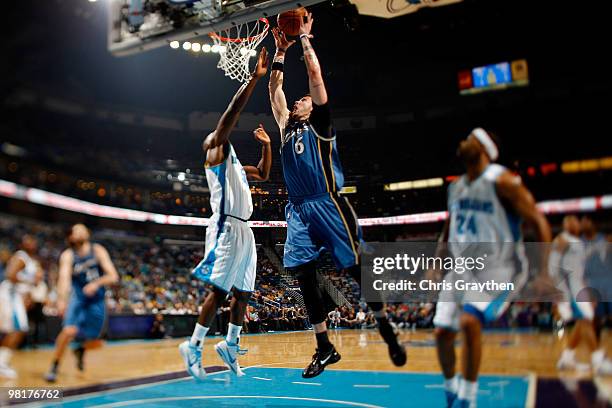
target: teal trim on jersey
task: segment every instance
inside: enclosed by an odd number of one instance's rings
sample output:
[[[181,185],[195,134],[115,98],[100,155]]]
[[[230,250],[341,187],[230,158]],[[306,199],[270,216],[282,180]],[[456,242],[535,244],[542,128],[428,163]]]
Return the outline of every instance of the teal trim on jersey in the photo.
[[[490,322],[495,321],[498,317],[499,311],[511,292],[509,291],[505,291],[499,296],[491,302],[484,312],[484,317],[486,322]]]
[[[585,317],[578,306],[576,301],[573,298],[571,301],[571,305],[573,316],[575,320],[580,320],[585,318]]]
[[[509,213],[507,209],[506,211],[507,219],[509,227],[511,231],[514,241],[515,242],[519,242],[522,238],[521,223],[521,218],[514,214]]]
[[[12,293],[13,312],[12,317],[13,321],[13,325],[14,331],[18,331],[16,332],[22,331],[21,329],[21,325],[19,324],[19,320],[17,316],[16,307],[16,297],[17,297],[16,293]]]
[[[217,223],[217,233],[212,250],[208,254],[208,255],[192,272],[197,278],[220,289],[225,290],[210,281],[210,276],[216,260],[216,251],[226,218],[224,213],[226,189],[226,171],[227,157],[226,160],[217,166],[207,168],[216,175],[221,186],[220,214]]]

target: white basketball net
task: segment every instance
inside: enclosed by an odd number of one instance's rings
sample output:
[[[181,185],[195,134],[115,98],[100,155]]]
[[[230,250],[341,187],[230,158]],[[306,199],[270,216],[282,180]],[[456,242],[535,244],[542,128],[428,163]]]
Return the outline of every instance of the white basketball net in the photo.
[[[269,28],[268,19],[262,18],[256,21],[237,25],[229,29],[216,33],[211,33],[210,36],[220,55],[220,59],[217,67],[225,72],[225,75],[240,82],[245,82],[250,80],[252,74],[249,65],[250,60],[255,58],[257,54],[256,48],[266,36]]]

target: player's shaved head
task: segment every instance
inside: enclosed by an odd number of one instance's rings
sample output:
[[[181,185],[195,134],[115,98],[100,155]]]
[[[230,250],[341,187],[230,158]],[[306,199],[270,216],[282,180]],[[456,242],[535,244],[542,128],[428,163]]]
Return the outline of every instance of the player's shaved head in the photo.
[[[35,237],[31,235],[27,234],[22,237],[21,242],[21,247],[27,252],[31,254],[35,252],[37,248],[37,241]]]
[[[580,233],[580,223],[578,217],[574,215],[566,215],[563,219],[563,230],[573,235],[578,236]]]

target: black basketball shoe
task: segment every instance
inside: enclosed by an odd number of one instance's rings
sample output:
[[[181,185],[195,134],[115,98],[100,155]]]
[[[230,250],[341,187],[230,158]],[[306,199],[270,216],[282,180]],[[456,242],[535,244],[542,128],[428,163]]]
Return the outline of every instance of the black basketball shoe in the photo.
[[[302,374],[302,378],[312,378],[317,376],[322,373],[327,365],[333,364],[341,360],[341,356],[332,345],[332,349],[326,352],[321,352],[317,348],[312,361],[305,369]]]
[[[80,372],[84,371],[84,360],[85,348],[81,345],[73,350],[74,353],[77,360],[77,368]]]
[[[404,346],[397,341],[394,342],[388,345],[388,349],[389,355],[392,361],[395,366],[404,366],[407,361],[407,356],[406,351]]]

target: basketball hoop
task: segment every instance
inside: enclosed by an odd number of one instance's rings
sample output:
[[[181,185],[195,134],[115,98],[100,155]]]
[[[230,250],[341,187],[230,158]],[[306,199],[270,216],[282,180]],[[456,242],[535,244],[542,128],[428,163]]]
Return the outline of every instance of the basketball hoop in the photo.
[[[251,73],[249,65],[249,60],[257,55],[256,49],[263,39],[267,36],[269,28],[269,21],[265,18],[261,18],[255,21],[236,25],[230,28],[217,33],[213,32],[209,34],[213,42],[219,53],[220,57],[217,67],[225,72],[225,75],[240,82],[247,82],[251,77]]]

